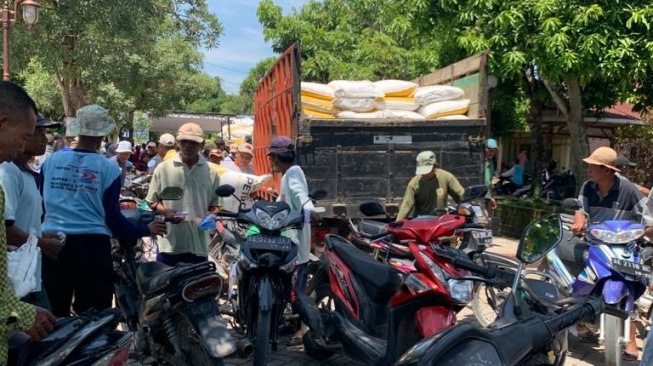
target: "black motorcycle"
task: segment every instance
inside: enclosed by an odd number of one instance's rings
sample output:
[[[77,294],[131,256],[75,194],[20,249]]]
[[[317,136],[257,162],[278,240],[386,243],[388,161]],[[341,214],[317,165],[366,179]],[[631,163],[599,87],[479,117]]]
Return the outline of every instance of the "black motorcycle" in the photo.
[[[594,317],[604,311],[624,318],[628,315],[616,309],[606,307],[601,300],[594,298],[583,300],[572,298],[561,298],[554,284],[549,281],[536,279],[526,275],[540,274],[536,271],[524,270],[525,264],[534,263],[555,247],[562,239],[562,224],[558,215],[548,215],[534,222],[526,228],[519,245],[517,253],[519,264],[512,286],[511,296],[504,302],[499,320],[486,329],[480,329],[468,323],[464,323],[421,341],[406,352],[396,365],[401,366],[434,365],[454,365],[458,366],[483,364],[511,366],[516,365],[564,365],[567,351],[567,328],[582,320]],[[463,256],[455,265],[478,272],[476,265],[467,261]],[[479,278],[478,280],[489,282],[493,280]],[[500,281],[507,281],[504,276]]]
[[[255,203],[251,209],[247,210],[240,209],[238,213],[219,212],[218,216],[236,218],[240,224],[249,226],[248,234],[240,246],[240,259],[235,267],[238,286],[237,301],[232,303],[234,314],[246,325],[246,341],[254,345],[253,366],[267,365],[267,354],[269,346],[275,352],[278,348],[278,337],[284,311],[291,297],[293,278],[298,252],[297,243],[282,235],[284,231],[301,228],[305,220],[303,211],[292,211],[286,202],[272,202],[260,200]],[[235,189],[229,185],[221,185],[216,192],[221,197],[232,196]],[[313,190],[309,196],[313,200],[327,196],[324,190]],[[248,347],[240,343],[239,348]]]
[[[157,360],[161,359],[173,365],[205,365],[220,366],[224,364],[222,358],[234,352],[235,345],[222,318],[215,297],[220,291],[223,285],[222,278],[215,273],[215,264],[210,262],[195,264],[182,264],[172,267],[159,262],[137,262],[136,255],[138,249],[136,241],[121,239],[119,249],[114,255],[114,264],[119,280],[116,284],[116,292],[117,304],[123,312],[127,326],[134,335],[135,347],[140,354],[152,356]],[[132,221],[147,224],[155,220],[163,220],[174,223],[179,218],[171,217],[163,217],[153,212],[134,209],[122,210],[123,215]],[[161,194],[162,200],[180,200],[184,190],[177,187],[167,187]]]
[[[100,365],[123,366],[128,360],[131,343],[131,333],[115,330],[122,316],[118,309],[109,309],[100,312],[90,311],[82,315],[58,319],[54,329],[48,336],[37,342],[30,341],[25,333],[16,332],[10,333],[8,366],[14,366]]]

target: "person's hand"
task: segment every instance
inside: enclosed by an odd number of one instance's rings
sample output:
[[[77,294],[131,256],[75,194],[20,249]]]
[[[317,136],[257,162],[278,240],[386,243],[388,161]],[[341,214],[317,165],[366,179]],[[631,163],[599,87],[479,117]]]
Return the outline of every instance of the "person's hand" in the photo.
[[[43,237],[38,241],[38,245],[44,254],[49,258],[53,260],[58,259],[58,256],[62,249],[63,249],[64,245],[58,238],[49,238]]]
[[[149,226],[148,227],[150,232],[150,236],[152,236],[152,237],[165,235],[167,231],[167,224],[164,222],[158,221],[154,221],[147,225]]]
[[[490,208],[494,210],[495,208],[496,210],[497,204],[496,200],[495,198],[491,198],[490,201]]]
[[[579,223],[575,222],[570,226],[570,230],[575,234],[579,234],[583,232],[584,230],[584,223]]]
[[[36,306],[36,313],[35,320],[33,324],[29,329],[25,331],[30,337],[31,341],[38,341],[46,336],[54,329],[56,322],[56,317],[47,310]]]

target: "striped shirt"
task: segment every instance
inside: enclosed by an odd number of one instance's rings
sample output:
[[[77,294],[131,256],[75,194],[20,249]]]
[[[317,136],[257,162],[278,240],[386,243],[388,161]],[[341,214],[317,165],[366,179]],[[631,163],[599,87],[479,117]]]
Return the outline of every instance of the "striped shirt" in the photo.
[[[578,198],[582,205],[581,210],[585,213],[589,214],[589,223],[593,223],[602,222],[608,220],[628,220],[636,222],[640,222],[646,226],[653,226],[653,217],[650,210],[647,207],[648,199],[637,188],[632,182],[620,175],[615,174],[615,179],[613,184],[606,195],[602,197],[599,192],[597,183],[590,181],[586,181],[581,188],[580,193]]]

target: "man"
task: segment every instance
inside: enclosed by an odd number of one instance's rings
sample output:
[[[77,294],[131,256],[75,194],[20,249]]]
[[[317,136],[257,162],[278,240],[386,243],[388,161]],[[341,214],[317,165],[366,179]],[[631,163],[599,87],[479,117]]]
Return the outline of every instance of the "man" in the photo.
[[[79,139],[77,148],[67,153],[54,154],[43,166],[41,173],[45,212],[43,232],[63,232],[66,236],[66,242],[57,259],[43,258],[43,279],[53,312],[56,316],[69,316],[72,299],[75,313],[82,313],[90,309],[102,310],[112,307],[114,279],[111,251],[111,236],[134,238],[164,234],[166,224],[155,221],[148,226],[130,223],[120,212],[119,195],[121,188],[119,167],[98,153],[103,138],[114,131],[116,125],[106,109],[98,105],[88,105],[79,109],[76,114],[77,118],[67,127],[77,135]]]
[[[180,150],[172,159],[162,162],[154,172],[146,199],[152,209],[169,215],[181,211],[187,212],[188,216],[184,221],[169,225],[167,235],[158,239],[159,249],[157,260],[168,265],[173,266],[179,263],[200,263],[208,260],[208,249],[209,237],[208,232],[199,229],[196,223],[209,213],[216,212],[221,199],[215,193],[219,185],[218,174],[210,168],[206,161],[200,154],[204,140],[204,133],[198,125],[193,123],[186,123],[179,128],[177,135],[177,143]],[[180,201],[161,201],[160,193],[167,187],[183,187],[183,195]]]
[[[437,163],[435,154],[431,151],[424,151],[419,154],[416,159],[417,163],[416,176],[408,183],[402,203],[397,216],[397,220],[401,220],[407,217],[413,211],[415,216],[426,215],[434,215],[437,209],[444,209],[447,204],[448,195],[452,197],[456,203],[459,203],[464,193],[464,189],[454,175],[447,171],[437,168]]]
[[[491,138],[487,140],[485,145],[484,152],[484,159],[485,159],[483,172],[484,176],[484,183],[487,189],[487,192],[485,198],[485,203],[486,209],[488,213],[488,217],[491,218],[493,211],[497,205],[496,200],[493,196],[493,189],[492,180],[494,176],[495,172],[494,162],[493,159],[496,153],[498,146],[496,140]]]
[[[128,141],[124,140],[119,142],[115,151],[117,154],[110,158],[110,160],[116,163],[120,167],[121,171],[121,177],[120,184],[123,188],[126,175],[131,166],[133,166],[129,160],[132,153],[132,144]]]
[[[215,164],[219,165],[221,162],[223,158],[222,152],[219,148],[215,148],[211,150],[210,150],[208,154],[208,157],[209,161]]]
[[[148,142],[146,146],[146,154],[150,156],[150,158],[154,157],[156,154],[157,153],[156,148],[156,143],[152,142]]]
[[[630,180],[631,178],[631,173],[630,169],[636,167],[637,165],[636,163],[632,162],[626,157],[623,155],[618,155],[616,162],[616,167],[620,170],[620,174]],[[640,185],[633,182],[644,196],[648,196],[650,193],[650,189]]]
[[[587,218],[592,222],[602,222],[608,220],[620,219],[640,222],[647,227],[646,231],[650,236],[653,232],[653,218],[647,213],[652,212],[647,208],[645,215],[643,210],[647,204],[647,198],[629,180],[618,174],[619,171],[616,166],[617,154],[614,150],[608,147],[599,147],[588,157],[582,160],[588,164],[588,174],[589,180],[582,185],[578,199],[581,205],[580,210],[575,213],[574,222],[570,228],[572,232],[577,233],[584,231]],[[631,321],[630,341],[623,353],[625,359],[637,359],[638,351],[636,340],[636,326],[635,321]]]
[[[45,149],[44,153],[35,157],[34,164],[37,170],[40,170],[40,167],[47,158],[52,155],[54,151],[53,147],[54,143],[54,138],[52,134],[46,134],[47,143]],[[44,119],[43,115],[38,114],[38,120]],[[56,123],[60,126],[62,124]]]
[[[215,143],[216,147],[221,154],[223,159],[227,152],[226,149],[225,141],[222,138],[218,137],[217,139],[216,137]]]
[[[253,149],[251,144],[246,143],[242,143],[237,146],[237,151],[235,154],[234,160],[233,162],[225,160],[220,164],[232,171],[239,172],[247,174],[255,174],[251,166],[250,167],[253,156]]]
[[[226,155],[224,157],[223,161],[226,162],[234,162],[235,160],[235,156],[237,152],[238,144],[236,143],[231,143],[229,146],[229,148]]]
[[[75,147],[77,143],[75,134],[67,128],[66,131],[64,139],[64,147],[60,150],[63,151],[69,151],[71,150]],[[71,119],[71,121],[73,120],[75,119]]]
[[[151,158],[148,164],[148,174],[153,174],[154,171],[159,164],[175,154],[175,140],[174,136],[168,133],[164,133],[166,134],[161,135],[158,141],[157,150],[157,154]]]
[[[299,211],[303,208],[311,213],[311,219],[315,221],[319,221],[319,215],[314,211],[314,207],[312,202],[308,196],[309,192],[307,182],[303,171],[299,166],[295,164],[296,155],[294,146],[294,142],[290,137],[284,136],[277,136],[271,140],[267,155],[275,173],[281,173],[280,193],[276,201],[281,201],[285,202],[290,206],[291,210]],[[298,242],[297,275],[295,286],[295,292],[303,292],[306,285],[305,267],[310,258],[310,247],[311,229],[310,222],[305,222],[300,230],[289,230],[283,233]],[[302,332],[299,328],[288,344],[291,346],[301,344],[301,340]]]
[[[26,243],[31,231],[38,237],[38,244],[43,254],[53,259],[57,257],[63,246],[62,242],[54,234],[43,235],[41,229],[42,207],[42,200],[40,192],[37,186],[38,174],[27,165],[34,156],[43,154],[46,149],[47,141],[45,128],[59,126],[58,122],[53,122],[39,115],[34,133],[27,141],[23,152],[13,161],[0,164],[0,183],[5,193],[5,205],[4,216],[8,246],[19,247]],[[44,308],[50,308],[46,293],[41,289],[40,266],[37,272],[37,290],[21,300]]]
[[[209,155],[210,151],[216,148],[216,145],[211,143],[206,143],[208,144],[205,144],[202,150],[202,156],[206,159],[204,160],[209,160]]]
[[[62,149],[65,145],[65,143],[62,137],[56,132],[54,132],[53,135],[54,139],[53,148],[53,153],[58,151]]]
[[[8,332],[14,330],[25,331],[33,341],[37,341],[46,336],[55,326],[55,317],[48,311],[21,301],[17,299],[9,282],[7,268],[7,250],[3,249],[0,253],[0,365],[7,365],[8,343]],[[0,85],[0,161],[9,161],[16,158],[23,151],[25,143],[32,134],[36,125],[37,111],[34,102],[22,88],[15,84],[4,80]],[[0,225],[0,248],[7,248],[7,239],[4,225]],[[0,213],[4,222],[5,193],[3,189],[0,189]]]

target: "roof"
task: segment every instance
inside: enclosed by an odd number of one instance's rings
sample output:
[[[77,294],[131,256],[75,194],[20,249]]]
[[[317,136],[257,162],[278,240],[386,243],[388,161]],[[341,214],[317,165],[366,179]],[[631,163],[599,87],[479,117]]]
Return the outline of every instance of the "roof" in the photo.
[[[198,124],[205,133],[219,133],[222,131],[222,127],[228,124],[237,124],[241,119],[248,118],[252,118],[249,116],[243,116],[220,114],[205,114],[183,113],[172,113],[163,117],[153,118],[150,131],[155,132],[165,132],[172,133],[176,132],[181,125],[185,123],[190,122]]]
[[[584,120],[586,125],[605,128],[614,128],[626,125],[645,125],[646,123],[639,112],[635,112],[632,104],[621,103],[612,107],[604,109],[598,116],[594,111],[588,110],[585,114]],[[544,110],[542,122],[550,124],[566,124],[566,119],[564,115],[557,110],[550,109],[552,110]]]

